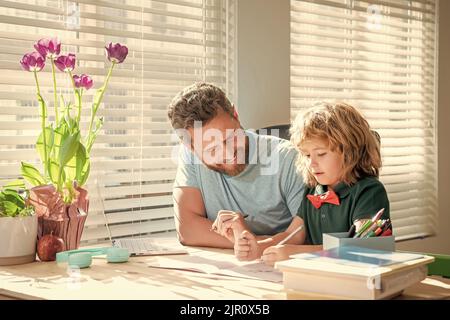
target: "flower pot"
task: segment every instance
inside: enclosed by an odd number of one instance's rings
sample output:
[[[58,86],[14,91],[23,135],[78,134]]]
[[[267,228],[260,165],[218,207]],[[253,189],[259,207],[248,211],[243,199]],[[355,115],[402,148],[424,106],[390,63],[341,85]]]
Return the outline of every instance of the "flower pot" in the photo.
[[[79,187],[75,188],[76,194],[72,203],[68,204],[63,202],[61,196],[56,190],[53,185],[45,185],[32,188],[30,192],[29,202],[34,206],[38,219],[38,239],[47,234],[52,234],[63,239],[66,250],[71,250],[78,249],[87,216],[89,205],[88,194],[86,190]]]
[[[36,215],[25,217],[0,217],[0,265],[12,265],[29,263],[35,261],[36,253],[36,246],[38,226],[38,219]]]

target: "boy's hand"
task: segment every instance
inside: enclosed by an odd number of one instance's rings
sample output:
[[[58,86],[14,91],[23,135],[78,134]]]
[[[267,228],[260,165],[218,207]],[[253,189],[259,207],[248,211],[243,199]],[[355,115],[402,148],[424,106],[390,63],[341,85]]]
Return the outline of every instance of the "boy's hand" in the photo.
[[[247,261],[254,260],[260,258],[261,254],[261,250],[254,234],[246,230],[241,233],[242,234],[235,233],[235,238],[234,253],[238,260],[243,261]]]
[[[355,228],[356,226],[356,231],[354,232],[358,232],[361,228],[363,224],[372,219],[357,219],[359,220],[355,220],[354,222]]]
[[[261,258],[265,263],[266,264],[270,266],[274,266],[275,262],[289,259],[290,252],[289,251],[287,247],[287,245],[275,245],[277,246],[272,246],[265,249],[263,253]]]

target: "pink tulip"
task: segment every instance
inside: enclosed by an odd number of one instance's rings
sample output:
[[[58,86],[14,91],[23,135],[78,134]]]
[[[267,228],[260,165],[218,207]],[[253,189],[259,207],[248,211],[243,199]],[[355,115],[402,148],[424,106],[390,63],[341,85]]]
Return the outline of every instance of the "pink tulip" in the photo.
[[[109,61],[116,63],[122,63],[125,59],[128,53],[128,48],[118,43],[115,44],[111,43],[106,47],[105,47],[107,55]]]
[[[31,52],[33,53],[28,53],[24,55],[20,62],[24,70],[32,72],[36,71],[40,71],[44,68],[45,64],[45,58],[41,56],[41,54],[37,52]]]
[[[34,47],[44,58],[49,57],[47,58],[55,59],[60,53],[61,46],[61,42],[56,38],[44,39],[46,38],[38,40],[34,46]]]
[[[93,82],[92,78],[88,75],[84,74],[80,75],[74,75],[73,77],[76,89],[77,88],[84,88],[87,90],[88,90],[93,86]]]
[[[63,72],[71,72],[75,67],[75,55],[70,53],[66,56],[62,55],[58,57],[55,61],[55,64],[58,69]]]

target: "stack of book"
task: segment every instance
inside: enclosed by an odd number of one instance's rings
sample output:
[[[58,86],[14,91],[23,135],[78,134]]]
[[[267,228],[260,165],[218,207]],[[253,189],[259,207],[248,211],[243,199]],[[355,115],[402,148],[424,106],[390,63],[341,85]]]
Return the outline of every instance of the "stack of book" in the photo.
[[[276,268],[283,272],[283,283],[289,298],[311,298],[352,299],[387,299],[399,295],[406,288],[426,278],[427,274],[427,264],[433,262],[434,258],[425,255],[385,251],[351,246],[344,246],[311,253],[299,254],[291,256],[292,259],[276,263]]]

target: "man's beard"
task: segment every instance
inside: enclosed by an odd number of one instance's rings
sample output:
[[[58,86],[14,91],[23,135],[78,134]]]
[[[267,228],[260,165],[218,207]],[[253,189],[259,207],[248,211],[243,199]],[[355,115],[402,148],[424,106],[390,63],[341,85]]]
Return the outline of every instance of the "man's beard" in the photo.
[[[211,165],[205,164],[206,167],[214,171],[231,176],[236,176],[243,172],[247,166],[248,162],[249,150],[249,146],[248,137],[246,137],[245,142],[245,149],[244,159],[245,159],[244,163],[240,163],[234,164],[232,168],[219,167]],[[238,161],[239,160],[239,156],[237,156]]]

